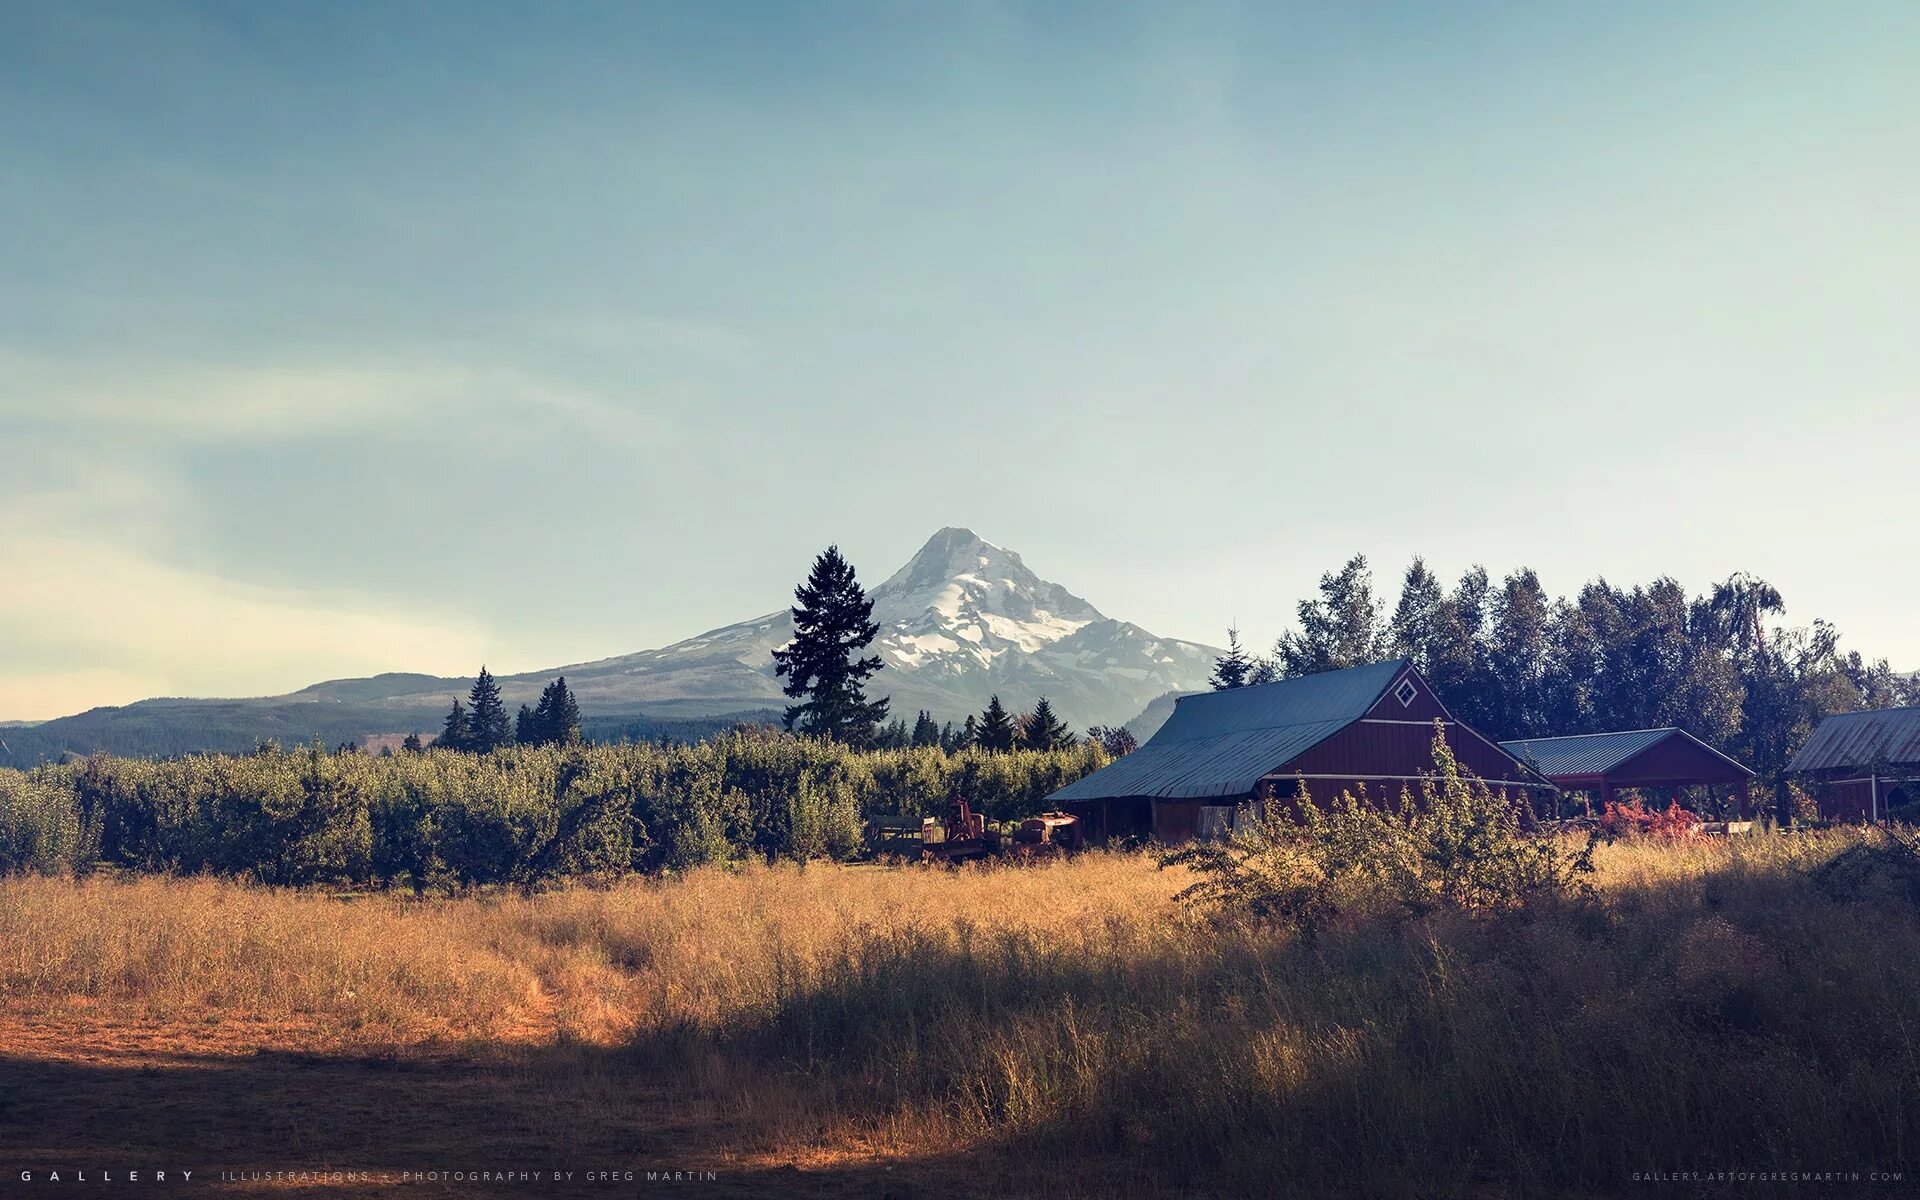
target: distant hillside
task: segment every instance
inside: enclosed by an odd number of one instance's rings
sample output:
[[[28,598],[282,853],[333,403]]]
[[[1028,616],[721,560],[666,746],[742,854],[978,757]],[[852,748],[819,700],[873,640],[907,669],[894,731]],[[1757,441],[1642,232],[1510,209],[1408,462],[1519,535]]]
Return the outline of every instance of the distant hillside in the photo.
[[[1182,696],[1194,692],[1168,692],[1154,699],[1136,716],[1124,726],[1142,745],[1159,730],[1171,716],[1176,702]]]
[[[910,721],[921,708],[956,724],[996,695],[1014,712],[1029,708],[1043,694],[1075,728],[1127,721],[1162,694],[1204,689],[1217,648],[1158,636],[1130,623],[1107,617],[1087,601],[1033,573],[1017,555],[963,528],[940,529],[903,567],[869,591],[880,632],[874,648],[886,665],[871,683],[873,694],[891,696],[893,713]],[[411,672],[321,682],[283,696],[254,699],[156,699],[0,731],[0,763],[22,764],[99,750],[131,755],[170,755],[200,750],[245,750],[264,737],[283,742],[362,742],[385,735],[437,731],[453,697],[464,695],[471,681]],[[541,687],[563,673],[582,707],[584,731],[625,730],[630,737],[690,736],[649,730],[720,728],[785,706],[770,654],[792,638],[791,614],[784,608],[655,650],[498,678],[509,709],[536,701]]]
[[[155,700],[119,708],[103,708],[56,721],[0,728],[0,765],[21,767],[99,751],[132,757],[169,757],[198,752],[246,752],[266,738],[287,746],[318,740],[330,748],[343,743],[394,746],[407,732],[417,732],[430,742],[439,722],[418,720],[414,710],[312,704],[268,705],[244,701],[223,702]],[[597,742],[638,741],[693,742],[742,724],[779,722],[779,709],[756,709],[698,717],[664,717],[638,712],[583,715],[582,734]]]

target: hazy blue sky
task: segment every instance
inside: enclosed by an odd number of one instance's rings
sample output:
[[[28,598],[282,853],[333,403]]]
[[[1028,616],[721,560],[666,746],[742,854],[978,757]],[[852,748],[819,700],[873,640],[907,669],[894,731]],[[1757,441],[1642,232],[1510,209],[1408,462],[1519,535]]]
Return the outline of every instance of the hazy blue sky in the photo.
[[[1533,564],[1553,591],[1674,574],[1696,590],[1740,568],[1776,582],[1794,620],[1833,619],[1854,649],[1920,667],[1920,4],[944,5],[170,4],[0,0],[0,717],[44,716],[151,694],[256,694],[379,669],[529,669],[661,644],[778,606],[814,551],[835,539],[875,583],[942,524],[969,525],[1114,614],[1167,634],[1214,641],[1231,618],[1264,646],[1321,572],[1360,549],[1390,578],[1418,551],[1443,572]]]

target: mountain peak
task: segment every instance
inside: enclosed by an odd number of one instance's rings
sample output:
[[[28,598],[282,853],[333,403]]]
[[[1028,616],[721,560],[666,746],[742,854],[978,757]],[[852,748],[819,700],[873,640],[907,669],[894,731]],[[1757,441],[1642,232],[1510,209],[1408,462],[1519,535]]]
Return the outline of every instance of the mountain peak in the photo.
[[[877,594],[897,594],[937,586],[956,579],[968,577],[1001,578],[1027,587],[1041,582],[1024,564],[1018,555],[986,541],[968,528],[946,527],[936,532],[901,568],[873,591]]]

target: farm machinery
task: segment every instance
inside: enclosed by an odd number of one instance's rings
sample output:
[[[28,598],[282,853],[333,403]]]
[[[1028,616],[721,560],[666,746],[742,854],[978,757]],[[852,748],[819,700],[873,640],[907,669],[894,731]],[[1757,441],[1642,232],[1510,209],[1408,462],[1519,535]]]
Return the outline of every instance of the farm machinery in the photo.
[[[956,865],[967,862],[991,860],[1025,863],[1063,856],[1083,848],[1079,819],[1069,814],[1052,810],[1021,820],[1009,834],[988,826],[983,815],[973,811],[966,801],[955,796],[944,818],[924,817],[922,824],[922,860]]]

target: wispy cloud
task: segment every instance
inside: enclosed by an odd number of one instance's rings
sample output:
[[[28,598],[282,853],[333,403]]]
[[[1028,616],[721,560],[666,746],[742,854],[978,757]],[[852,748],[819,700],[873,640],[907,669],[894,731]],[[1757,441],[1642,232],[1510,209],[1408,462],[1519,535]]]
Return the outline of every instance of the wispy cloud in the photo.
[[[670,427],[657,416],[593,391],[514,370],[437,364],[304,362],[228,365],[167,362],[84,364],[0,348],[0,419],[53,427],[106,425],[155,432],[190,441],[251,441],[292,439],[317,432],[368,427],[428,418],[456,408],[522,417],[528,410],[550,412],[596,437],[636,445],[657,445],[670,435]]]

